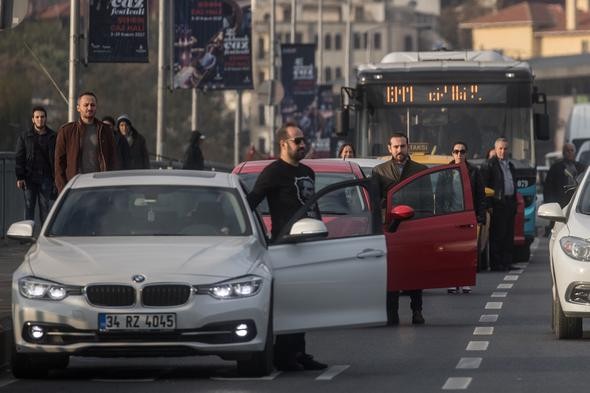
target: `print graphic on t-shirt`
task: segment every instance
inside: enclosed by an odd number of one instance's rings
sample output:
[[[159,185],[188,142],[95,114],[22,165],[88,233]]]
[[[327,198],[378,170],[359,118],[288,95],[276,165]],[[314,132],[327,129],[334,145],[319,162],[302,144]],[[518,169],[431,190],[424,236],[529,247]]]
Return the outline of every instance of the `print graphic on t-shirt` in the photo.
[[[306,203],[311,197],[314,193],[314,181],[308,176],[303,177],[295,177],[295,186],[297,190],[297,195],[298,199],[302,205]]]

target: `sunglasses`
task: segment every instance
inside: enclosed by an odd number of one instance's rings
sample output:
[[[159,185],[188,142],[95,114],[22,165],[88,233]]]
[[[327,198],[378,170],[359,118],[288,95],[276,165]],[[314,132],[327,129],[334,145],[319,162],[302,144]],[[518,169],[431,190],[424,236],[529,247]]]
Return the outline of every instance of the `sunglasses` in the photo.
[[[294,143],[294,144],[298,145],[303,143],[304,145],[306,142],[306,141],[304,137],[296,137],[294,138],[289,138],[285,140],[289,141],[293,141]]]
[[[460,150],[453,150],[453,152],[451,153],[456,154],[465,154],[466,152],[466,150],[462,149]]]

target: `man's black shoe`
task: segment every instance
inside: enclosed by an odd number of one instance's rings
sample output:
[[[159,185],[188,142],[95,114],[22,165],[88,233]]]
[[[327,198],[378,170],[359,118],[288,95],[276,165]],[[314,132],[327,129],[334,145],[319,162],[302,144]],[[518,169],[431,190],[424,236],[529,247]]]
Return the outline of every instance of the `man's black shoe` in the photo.
[[[425,322],[425,320],[421,312],[422,311],[413,311],[412,322],[412,324],[424,324]]]
[[[399,317],[397,313],[396,313],[390,312],[392,313],[388,313],[388,317],[387,324],[389,326],[394,326],[399,325]]]
[[[322,370],[327,368],[328,366],[313,359],[313,356],[303,353],[305,354],[301,354],[296,357],[298,363],[306,370]]]
[[[302,371],[304,370],[304,366],[294,360],[286,362],[276,362],[275,364],[275,368],[280,371],[290,372],[297,371]]]

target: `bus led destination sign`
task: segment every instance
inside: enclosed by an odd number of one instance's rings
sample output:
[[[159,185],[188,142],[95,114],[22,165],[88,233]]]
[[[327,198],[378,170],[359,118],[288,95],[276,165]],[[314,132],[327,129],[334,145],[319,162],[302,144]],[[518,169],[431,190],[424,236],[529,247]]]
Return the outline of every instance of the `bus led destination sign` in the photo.
[[[415,85],[411,84],[389,85],[385,86],[385,105],[437,105],[470,104],[506,104],[506,99],[507,89],[506,85],[498,84],[483,84],[470,83],[468,84],[425,84]]]

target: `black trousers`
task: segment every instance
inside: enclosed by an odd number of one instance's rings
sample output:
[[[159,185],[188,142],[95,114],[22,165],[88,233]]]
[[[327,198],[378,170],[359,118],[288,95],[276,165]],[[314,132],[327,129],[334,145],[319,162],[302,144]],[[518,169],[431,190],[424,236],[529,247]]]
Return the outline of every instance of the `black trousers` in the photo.
[[[282,364],[294,361],[297,355],[305,353],[305,333],[294,333],[290,334],[285,334],[277,335],[276,338],[274,348],[275,363],[282,363]]]
[[[500,200],[494,199],[491,220],[489,239],[490,245],[490,268],[493,270],[505,270],[509,268],[513,260],[514,236],[514,229],[516,210],[516,200],[511,197]]]
[[[388,317],[391,314],[395,314],[397,315],[399,307],[399,301],[400,291],[387,291],[387,307]],[[412,311],[422,311],[422,292],[422,289],[403,291],[410,296],[410,306]]]

